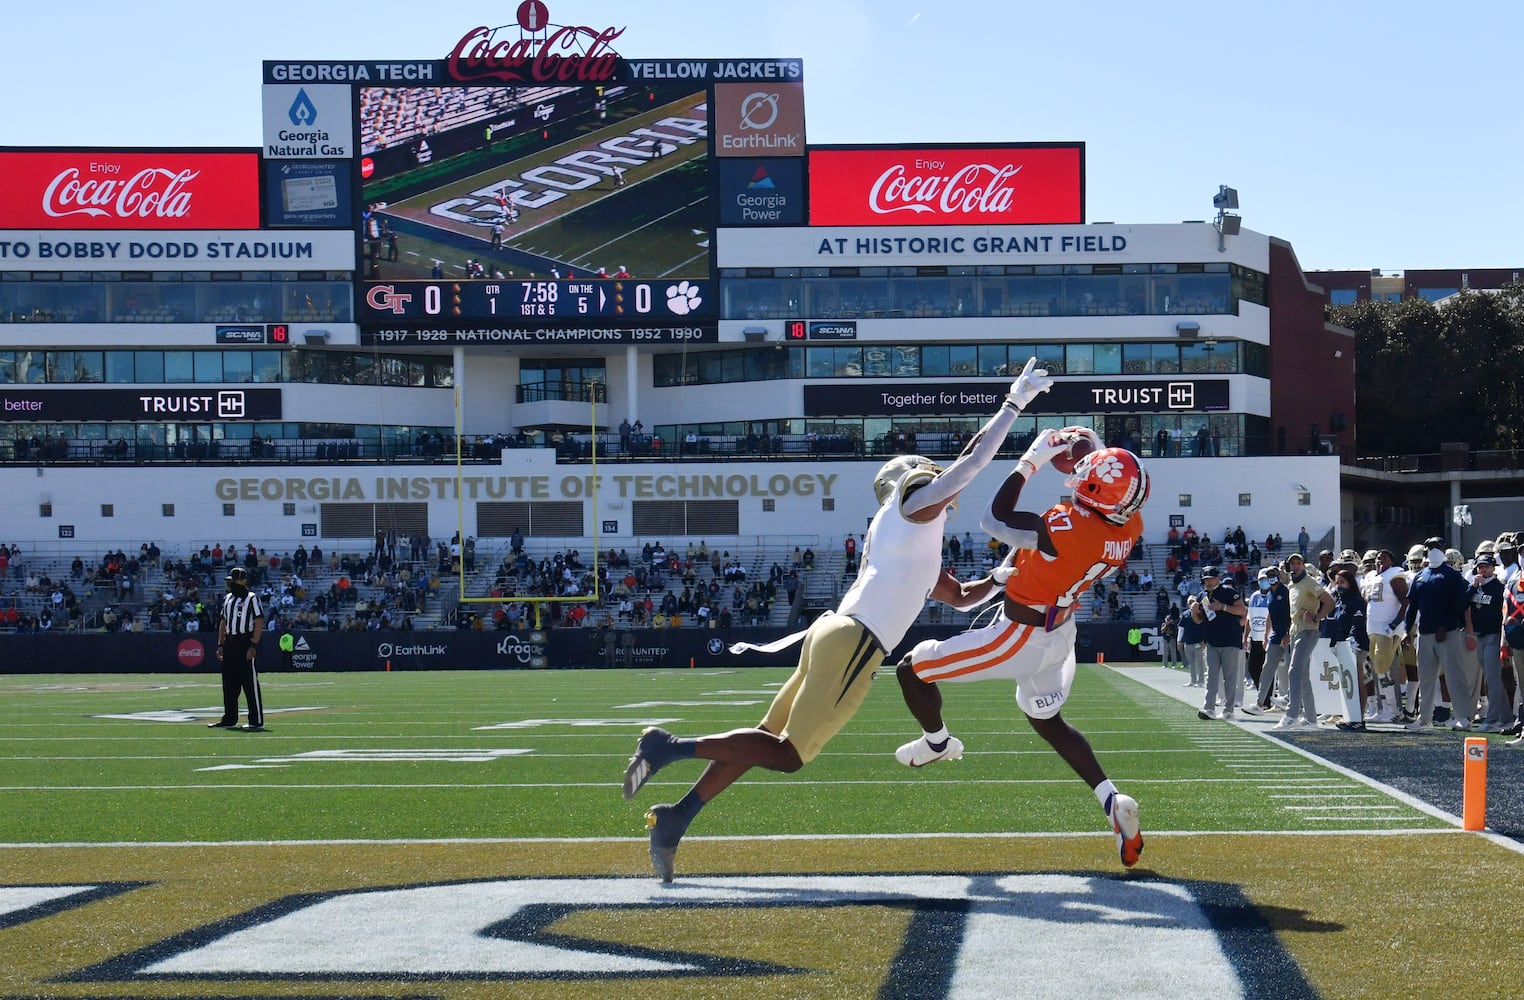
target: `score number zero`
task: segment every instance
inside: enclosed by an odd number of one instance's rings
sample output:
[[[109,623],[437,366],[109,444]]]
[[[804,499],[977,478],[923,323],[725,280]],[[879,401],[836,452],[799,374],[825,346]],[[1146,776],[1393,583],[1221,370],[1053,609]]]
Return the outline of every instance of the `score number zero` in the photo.
[[[557,316],[562,314],[558,306],[561,300],[562,284],[552,281],[524,281],[518,283],[522,293],[519,302],[519,314],[523,316]],[[576,313],[581,314],[602,314],[604,303],[600,301],[598,310],[591,309],[589,296],[599,292],[601,301],[603,293],[599,285],[571,283],[567,287],[576,303]],[[638,283],[633,286],[633,299],[634,313],[638,315],[649,314],[653,306],[652,287],[645,283]],[[424,287],[423,305],[426,315],[439,315],[443,310],[443,294],[440,285],[431,284]],[[498,298],[502,293],[502,286],[494,283],[482,286],[483,293],[488,297],[489,315],[498,316]]]

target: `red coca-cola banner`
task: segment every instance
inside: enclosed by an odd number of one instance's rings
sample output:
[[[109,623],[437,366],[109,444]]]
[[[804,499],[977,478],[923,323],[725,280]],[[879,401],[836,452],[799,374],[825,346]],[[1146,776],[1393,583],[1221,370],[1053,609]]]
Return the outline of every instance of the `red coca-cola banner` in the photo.
[[[933,147],[816,148],[809,151],[808,173],[810,224],[817,226],[864,226],[1074,224],[1085,222],[1083,143],[937,148]]]
[[[199,229],[204,230],[259,229],[258,154],[253,152],[176,152],[87,150],[79,151],[0,151],[0,229],[139,230]]]

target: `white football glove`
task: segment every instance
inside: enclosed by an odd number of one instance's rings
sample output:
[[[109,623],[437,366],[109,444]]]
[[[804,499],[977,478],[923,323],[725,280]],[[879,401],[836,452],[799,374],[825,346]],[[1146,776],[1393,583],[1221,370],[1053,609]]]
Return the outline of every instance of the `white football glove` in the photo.
[[[1012,548],[998,566],[991,571],[990,577],[998,586],[1003,587],[1014,572],[1014,561],[1016,550]]]
[[[1086,438],[1091,442],[1094,451],[1104,449],[1104,445],[1098,434],[1091,428],[1079,426],[1071,426],[1062,429],[1061,433],[1071,442],[1080,438]]]
[[[1021,373],[1012,384],[1004,402],[1019,412],[1023,410],[1039,395],[1052,387],[1053,381],[1049,376],[1047,370],[1036,367],[1038,359],[1031,357]]]
[[[1049,429],[1039,432],[1018,462],[1018,466],[1028,478],[1036,470],[1049,462],[1052,458],[1068,449],[1072,439],[1062,430]]]

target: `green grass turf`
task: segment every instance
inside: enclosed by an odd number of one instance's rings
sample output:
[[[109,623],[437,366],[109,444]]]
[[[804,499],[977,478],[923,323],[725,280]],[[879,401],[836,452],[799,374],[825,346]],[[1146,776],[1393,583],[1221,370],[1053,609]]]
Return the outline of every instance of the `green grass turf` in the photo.
[[[644,807],[678,798],[700,771],[700,762],[681,761],[657,774],[633,802],[623,802],[618,783],[642,725],[658,719],[683,736],[755,725],[787,670],[700,670],[683,671],[450,672],[265,675],[268,733],[245,734],[205,729],[206,716],[190,723],[107,719],[99,715],[210,708],[221,701],[216,675],[0,676],[0,843],[644,836]],[[1104,823],[1093,796],[1020,717],[1007,682],[944,686],[948,724],[969,745],[965,759],[912,772],[894,762],[893,748],[918,734],[891,676],[881,675],[864,707],[818,759],[793,776],[754,770],[703,813],[693,835],[1096,832]],[[1190,726],[1182,706],[1104,667],[1081,666],[1065,717],[1088,734],[1111,778],[1142,802],[1145,829],[1211,831],[1344,829],[1377,825],[1313,819],[1262,793],[1261,784],[1318,784],[1333,793],[1370,790],[1276,744],[1229,726]],[[202,770],[330,751],[482,750],[507,748],[530,752],[483,762],[305,760],[249,769]],[[1446,823],[1386,799],[1394,807],[1378,826],[1442,829]],[[479,729],[528,720],[604,720],[605,725],[579,726],[563,721],[521,728]],[[320,710],[280,713],[294,706],[320,706]]]

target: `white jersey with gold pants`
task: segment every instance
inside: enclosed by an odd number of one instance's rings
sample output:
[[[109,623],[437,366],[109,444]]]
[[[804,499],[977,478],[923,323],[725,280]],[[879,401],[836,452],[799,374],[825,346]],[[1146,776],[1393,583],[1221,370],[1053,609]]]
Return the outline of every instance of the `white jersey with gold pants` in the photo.
[[[797,668],[779,692],[762,721],[763,727],[790,740],[804,763],[812,760],[858,709],[866,697],[873,676],[887,654],[900,643],[924,605],[941,572],[940,552],[948,512],[944,510],[925,524],[909,520],[903,512],[904,495],[910,488],[928,483],[934,473],[919,470],[904,477],[889,500],[879,508],[864,539],[862,570],[834,613],[821,616],[805,633]]]

